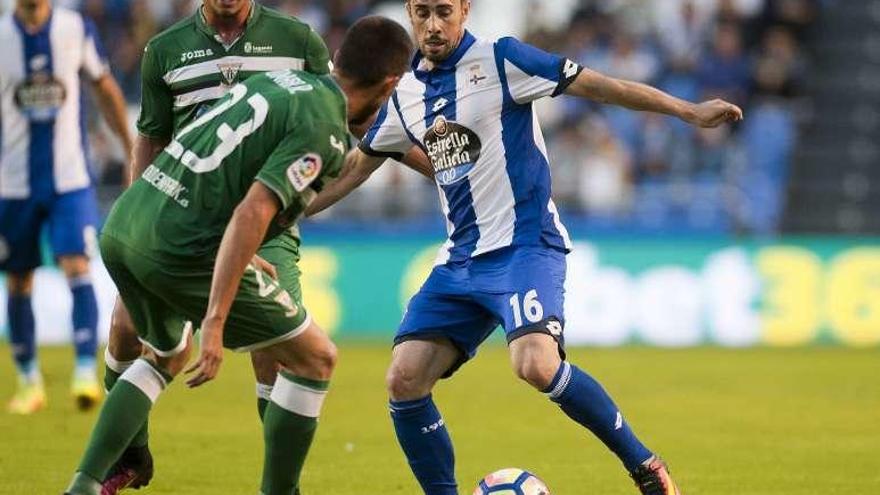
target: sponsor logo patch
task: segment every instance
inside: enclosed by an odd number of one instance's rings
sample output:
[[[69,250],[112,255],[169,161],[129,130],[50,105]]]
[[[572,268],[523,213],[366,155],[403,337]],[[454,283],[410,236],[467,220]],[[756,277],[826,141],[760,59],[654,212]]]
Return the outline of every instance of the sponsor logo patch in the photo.
[[[474,167],[481,154],[482,143],[476,133],[457,123],[448,120],[441,115],[436,117],[432,126],[425,135],[423,140],[430,159],[435,172],[435,178],[440,185],[450,185],[461,180],[467,176]]]
[[[287,170],[287,175],[288,179],[296,191],[303,192],[318,176],[322,167],[322,161],[320,156],[314,153],[308,153],[291,164]]]

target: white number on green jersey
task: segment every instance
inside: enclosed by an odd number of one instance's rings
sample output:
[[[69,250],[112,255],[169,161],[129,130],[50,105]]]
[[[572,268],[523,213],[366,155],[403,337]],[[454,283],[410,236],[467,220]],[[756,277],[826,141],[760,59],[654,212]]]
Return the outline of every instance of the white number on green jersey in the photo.
[[[207,173],[217,169],[225,158],[229,156],[245,138],[259,129],[265,122],[269,107],[267,99],[258,93],[253,94],[246,102],[254,109],[253,118],[241,124],[234,129],[227,123],[221,124],[215,133],[220,142],[211,154],[205,157],[199,157],[192,151],[187,149],[180,143],[181,139],[193,130],[206,124],[226,111],[243,99],[247,92],[247,88],[242,85],[237,85],[230,90],[230,98],[224,101],[208,112],[203,115],[181,130],[165,150],[185,166],[196,173]]]

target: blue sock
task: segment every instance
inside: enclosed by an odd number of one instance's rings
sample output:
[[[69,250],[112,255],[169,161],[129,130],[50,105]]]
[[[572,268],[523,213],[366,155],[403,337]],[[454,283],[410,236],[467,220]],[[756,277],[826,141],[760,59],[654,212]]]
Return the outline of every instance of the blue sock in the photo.
[[[78,368],[94,368],[96,356],[97,342],[98,307],[95,292],[89,276],[85,275],[71,279],[70,285],[73,296],[73,303],[72,320],[74,332],[73,337],[75,348]]]
[[[22,376],[32,377],[36,370],[35,324],[30,295],[14,295],[10,294],[8,298],[8,317],[13,356],[17,369]]]
[[[544,391],[553,402],[557,403],[570,418],[587,428],[618,456],[628,471],[632,471],[652,456],[651,452],[637,439],[615,404],[599,383],[583,371],[567,362],[563,362],[549,387]]]
[[[444,422],[430,395],[422,399],[410,401],[390,402],[391,415],[399,442],[415,475],[426,495],[458,495],[454,471],[454,454],[451,440]]]

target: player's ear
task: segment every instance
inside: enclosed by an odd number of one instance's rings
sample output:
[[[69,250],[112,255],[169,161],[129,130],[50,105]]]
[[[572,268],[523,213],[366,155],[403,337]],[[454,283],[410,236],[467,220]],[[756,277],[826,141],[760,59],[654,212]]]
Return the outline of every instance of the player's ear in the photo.
[[[469,14],[471,6],[471,1],[469,0],[460,0],[461,1],[462,15],[462,23],[466,22],[469,16]]]
[[[383,101],[390,97],[397,85],[401,78],[401,76],[388,76],[381,84],[381,93]]]

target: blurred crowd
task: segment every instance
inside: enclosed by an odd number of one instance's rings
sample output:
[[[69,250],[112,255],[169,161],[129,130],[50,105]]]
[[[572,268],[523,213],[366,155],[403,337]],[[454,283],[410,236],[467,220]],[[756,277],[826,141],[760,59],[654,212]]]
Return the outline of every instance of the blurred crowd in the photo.
[[[516,35],[542,48],[562,54],[609,75],[654,85],[688,100],[723,98],[743,106],[747,119],[738,125],[706,130],[692,128],[674,119],[592,104],[569,97],[542,100],[539,109],[551,159],[555,196],[567,222],[591,229],[668,231],[772,233],[777,229],[784,202],[786,180],[798,129],[798,101],[810,63],[804,49],[824,2],[820,0],[473,0],[475,13],[507,7]],[[95,21],[108,51],[112,68],[131,106],[132,122],[136,117],[140,92],[139,67],[143,46],[155,34],[195,10],[199,0],[55,0],[55,4],[80,9]],[[332,210],[326,219],[352,217],[417,222],[438,212],[434,185],[402,167],[385,166],[350,199]],[[371,12],[403,12],[401,0],[265,0],[261,2],[303,19],[323,34],[332,53],[350,23]],[[92,111],[92,146],[96,171],[105,185],[108,202],[117,193],[122,174],[123,155]],[[480,25],[471,26],[477,35],[482,34]]]

